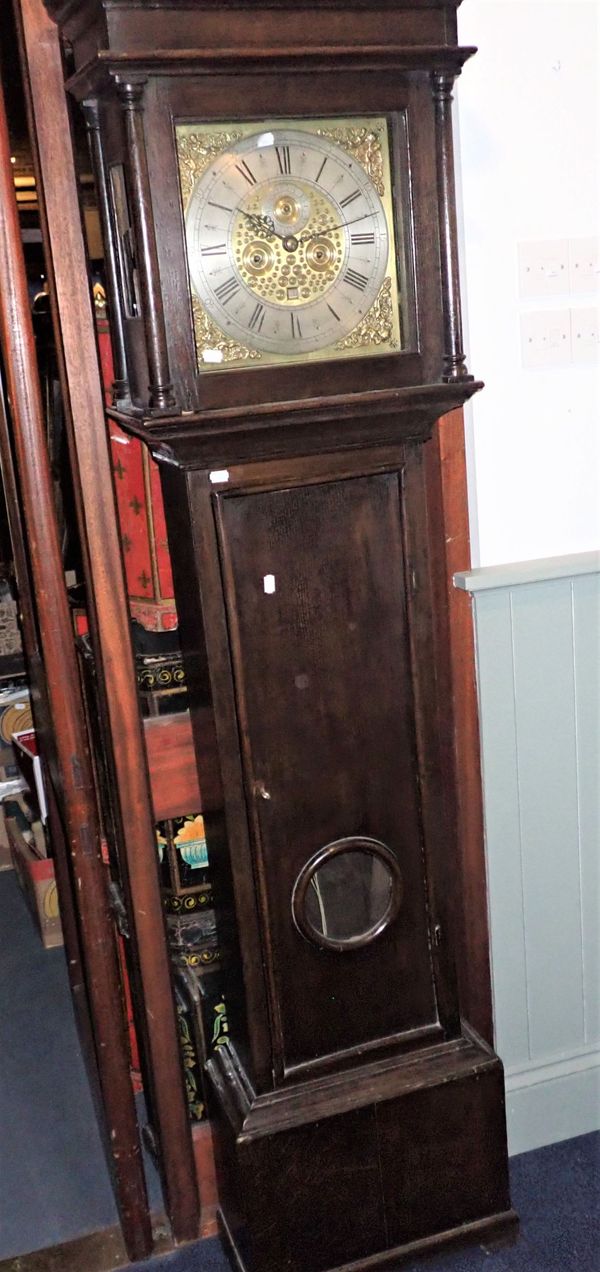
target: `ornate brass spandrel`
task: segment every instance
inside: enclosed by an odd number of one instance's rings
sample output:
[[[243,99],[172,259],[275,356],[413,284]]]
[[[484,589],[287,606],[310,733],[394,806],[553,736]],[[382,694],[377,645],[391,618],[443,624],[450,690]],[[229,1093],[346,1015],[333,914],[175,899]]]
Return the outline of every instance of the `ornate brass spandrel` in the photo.
[[[188,132],[181,126],[176,131],[176,138],[180,178],[184,209],[186,207],[197,180],[215,159],[231,146],[235,145],[244,135],[241,130],[220,130],[213,133],[193,131]]]
[[[204,351],[208,350],[220,356],[217,360],[220,366],[231,362],[246,361],[258,362],[263,357],[260,351],[250,349],[227,336],[209,316],[198,299],[192,295],[192,304],[195,338],[199,367],[204,365]]]
[[[342,340],[336,343],[335,350],[339,351],[385,345],[391,350],[399,348],[395,335],[394,313],[392,295],[392,280],[388,276],[384,281],[375,302],[360,323]]]
[[[379,195],[386,195],[386,185],[384,177],[384,159],[381,128],[366,125],[357,127],[337,127],[331,128],[315,127],[315,134],[323,137],[337,144],[355,159],[366,171]]]

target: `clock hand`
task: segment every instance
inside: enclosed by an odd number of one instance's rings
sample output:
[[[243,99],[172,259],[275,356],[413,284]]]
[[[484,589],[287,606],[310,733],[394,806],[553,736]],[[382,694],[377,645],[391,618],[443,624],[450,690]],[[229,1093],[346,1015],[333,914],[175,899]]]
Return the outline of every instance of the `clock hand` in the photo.
[[[308,234],[304,234],[300,236],[299,242],[303,244],[316,237],[320,237],[339,229],[344,228],[364,219],[377,215],[374,211],[332,226],[326,226],[321,230]]]
[[[256,214],[252,214],[242,211],[242,215],[247,219],[255,230],[265,233],[269,237],[273,237],[276,233],[273,220],[270,217]]]
[[[288,251],[293,251],[297,248],[299,241],[295,236],[287,234],[283,234],[276,230],[273,219],[267,215],[253,214],[242,212],[243,216],[248,219],[255,231],[264,234],[267,239],[272,239],[274,236],[280,239]]]

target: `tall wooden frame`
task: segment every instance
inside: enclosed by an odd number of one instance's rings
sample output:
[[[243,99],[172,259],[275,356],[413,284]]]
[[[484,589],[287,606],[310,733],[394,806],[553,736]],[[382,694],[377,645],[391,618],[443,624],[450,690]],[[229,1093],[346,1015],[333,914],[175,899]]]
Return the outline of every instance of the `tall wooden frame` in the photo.
[[[104,1114],[101,1124],[127,1248],[132,1258],[146,1257],[153,1247],[140,1145],[129,1068],[129,1055],[124,1018],[120,1006],[120,981],[106,873],[102,857],[94,787],[70,617],[64,581],[18,217],[11,172],[9,138],[3,97],[0,91],[0,337],[13,416],[14,459],[3,402],[0,412],[0,449],[21,597],[25,646],[32,677],[36,722],[41,726],[50,780],[50,813],[71,983],[84,1051],[92,1084],[99,1092]]]
[[[461,852],[461,883],[457,929],[460,946],[458,971],[465,1014],[480,1034],[491,1046],[494,1042],[494,1030],[487,908],[487,888],[478,712],[472,615],[469,599],[454,588],[453,575],[470,564],[470,548],[463,411],[455,411],[440,420],[426,449],[426,466],[431,505],[439,521],[438,533],[445,546],[443,575],[437,585],[446,592],[449,615],[449,648],[453,721],[453,749],[457,780],[457,814]]]
[[[236,1268],[367,1269],[427,1246],[516,1228],[508,1196],[501,1064],[471,1023],[489,1037],[491,1026],[481,942],[486,922],[476,824],[457,778],[467,730],[451,691],[466,650],[466,632],[450,637],[447,522],[455,514],[441,478],[444,443],[430,440],[436,418],[462,405],[480,387],[468,371],[462,344],[451,121],[452,83],[474,50],[457,45],[455,0],[308,0],[302,13],[288,0],[242,4],[160,0],[144,11],[133,1],[90,0],[84,11],[46,0],[72,45],[75,68],[67,87],[93,116],[105,241],[117,223],[121,257],[110,300],[120,312],[127,383],[109,417],[146,444],[160,462],[198,766],[202,761],[206,704],[213,708],[224,801],[221,835],[210,846],[225,957],[230,1038],[207,1064],[222,1180],[222,1221]],[[314,296],[310,245],[317,234],[344,235],[370,273],[383,233],[352,233],[345,208],[352,200],[379,224],[354,169],[350,132],[361,122],[372,129],[394,208],[386,243],[396,243],[389,288],[401,278],[402,340],[382,350],[370,326],[362,356],[331,335],[340,313]],[[373,926],[343,927],[363,893],[354,854],[368,873],[378,861],[392,899]],[[326,284],[347,315],[352,287],[365,290],[370,276],[336,265]],[[314,153],[332,134],[346,143],[321,185]],[[321,917],[307,915],[316,873],[346,854],[346,874],[316,885]],[[446,1171],[439,1124],[449,1127],[455,1164],[444,1189],[432,1188],[433,1175]],[[275,1220],[280,1169],[298,1193],[284,1223]],[[393,1160],[414,1164],[412,1186],[399,1191]],[[209,324],[244,336],[236,356]],[[474,917],[457,884],[461,875],[478,902]],[[277,281],[288,277],[286,252],[306,290]],[[181,138],[193,138],[192,189]],[[334,932],[320,888],[333,888]],[[298,234],[283,232],[284,209],[298,221]],[[356,1180],[358,1140],[369,1182]],[[263,292],[251,270],[267,273],[272,291]],[[337,189],[337,211],[318,212]],[[310,1170],[317,1132],[322,1161]],[[259,367],[244,355],[275,354]],[[349,960],[319,957],[324,946]],[[348,724],[356,709],[363,733]],[[402,886],[389,861],[405,869]]]
[[[103,397],[74,164],[58,34],[39,0],[15,0],[36,170],[36,177],[54,316],[92,639],[111,743],[116,785],[115,797],[121,832],[120,855],[129,921],[142,990],[138,1024],[147,1052],[151,1102],[168,1214],[176,1240],[194,1239],[199,1232],[199,1201],[161,905],[147,761],[138,706],[129,621],[103,407]]]
[[[128,646],[128,638],[123,626],[123,616],[126,612],[120,588],[117,584],[118,600],[111,602],[103,594],[96,604],[96,615],[92,614],[97,653],[106,689],[105,706],[117,752],[123,754],[119,740],[119,728],[125,726],[125,733],[139,765],[137,779],[131,772],[131,766],[119,774],[121,810],[125,826],[132,827],[135,815],[145,808],[142,820],[144,828],[136,842],[146,841],[145,854],[150,840],[147,836],[151,808],[145,774],[145,755],[140,730],[136,722],[137,707],[132,674],[118,705],[111,701],[108,686],[123,688],[123,678],[111,664],[111,652],[117,647],[113,641],[115,629]],[[32,96],[35,104],[36,93],[41,91],[41,67],[44,63],[44,98],[46,111],[48,100],[48,65],[53,67],[52,86],[59,80],[54,74],[58,65],[58,47],[54,30],[40,5],[33,0],[23,0],[21,11],[23,18],[23,38],[28,64]],[[85,529],[85,550],[88,578],[106,581],[107,573],[110,579],[114,567],[117,579],[122,577],[117,539],[107,522],[112,515],[114,524],[114,508],[104,496],[96,503],[94,515],[99,519],[92,527],[93,516],[85,518],[80,506],[80,520]],[[491,1014],[489,1004],[489,981],[484,950],[481,943],[485,936],[481,929],[476,933],[466,923],[464,940],[465,950],[470,951],[470,969],[464,976],[473,1005],[469,1016],[483,1035],[489,1038],[491,1033]],[[181,1154],[176,1152],[168,1161],[170,1138],[167,1134],[167,1151],[164,1158],[165,1173],[170,1191],[172,1219],[174,1199],[179,1198],[180,1203],[174,1224],[182,1235],[194,1234],[194,1221],[188,1222],[193,1210],[188,1186],[190,1174],[181,1166]],[[454,476],[450,478],[444,470],[444,443],[435,443],[439,448],[437,457],[430,451],[429,481],[438,487],[442,520],[447,529],[455,515],[448,495],[461,464],[460,447],[456,450]],[[482,874],[480,850],[477,846],[477,792],[473,791],[474,798],[469,806],[466,801],[461,816],[472,826],[470,857],[465,859],[466,875],[481,899]],[[460,706],[455,714],[455,748],[457,755],[468,748],[472,758],[477,752],[476,733],[469,721],[469,710]],[[154,1077],[154,1097],[159,1096],[157,1107],[163,1109],[163,1117],[159,1119],[159,1128],[166,1132],[164,1088],[161,1083],[169,1069],[169,1061],[161,1047],[155,1045],[152,1066]],[[80,268],[83,258],[72,239],[73,225],[58,233],[52,226],[53,213],[50,196],[46,213],[50,228],[48,239],[57,253],[59,241],[64,248],[65,240],[70,248],[70,260]],[[70,439],[76,468],[80,474],[87,463],[94,463],[98,456],[97,444],[81,438],[75,429]],[[61,171],[64,179],[65,170],[55,166],[58,157],[53,152],[51,139],[42,126],[40,132],[40,174]],[[473,683],[469,667],[468,634],[465,627],[462,642],[453,642],[455,675],[463,668],[466,686]],[[68,305],[66,275],[55,277],[56,294],[63,313],[73,306],[73,295],[69,284]],[[75,350],[75,333],[79,320],[67,318],[64,345],[65,364],[68,371],[69,358]],[[155,380],[158,385],[159,396],[168,397],[168,379],[157,364]],[[95,542],[96,530],[108,545],[109,571],[97,550]],[[93,346],[93,333],[86,320],[84,324],[86,356],[85,360],[86,372],[90,369],[88,353]],[[88,410],[92,399],[88,396],[75,402],[75,411]],[[78,496],[86,501],[91,487],[83,478]],[[81,370],[81,328],[77,332],[77,364],[79,374]],[[100,416],[96,405],[89,419],[95,418],[94,427],[98,427]],[[130,891],[135,897],[136,881],[130,879]],[[152,960],[143,958],[147,975]],[[93,370],[88,378],[88,390],[94,379]],[[34,35],[38,46],[37,55],[33,45]],[[152,900],[146,891],[142,901]],[[68,392],[79,396],[72,385]],[[64,106],[64,96],[61,80],[60,87]],[[99,427],[97,436],[104,437]],[[80,318],[85,307],[77,312]],[[106,473],[106,467],[101,467],[100,472]],[[58,97],[55,103],[59,115]],[[162,982],[164,987],[164,962]]]

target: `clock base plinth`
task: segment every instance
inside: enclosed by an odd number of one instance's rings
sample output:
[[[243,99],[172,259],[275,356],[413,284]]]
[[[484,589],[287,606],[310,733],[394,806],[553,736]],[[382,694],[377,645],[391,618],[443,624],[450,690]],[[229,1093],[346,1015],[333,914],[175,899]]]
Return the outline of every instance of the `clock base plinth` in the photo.
[[[469,1240],[487,1246],[516,1236],[518,1221],[509,1199],[502,1066],[491,1050],[477,1039],[467,1036],[411,1054],[312,1079],[250,1100],[240,1071],[223,1053],[209,1063],[218,1171],[220,1177],[222,1237],[233,1269],[243,1272],[365,1272]]]
[[[492,1217],[465,1224],[451,1230],[433,1235],[335,1269],[331,1272],[368,1272],[379,1269],[393,1269],[403,1262],[443,1251],[477,1244],[488,1253],[513,1245],[517,1240],[519,1232],[519,1217],[513,1209]],[[228,1227],[222,1212],[218,1212],[218,1222],[221,1241],[234,1272],[253,1272],[253,1265],[245,1262]]]

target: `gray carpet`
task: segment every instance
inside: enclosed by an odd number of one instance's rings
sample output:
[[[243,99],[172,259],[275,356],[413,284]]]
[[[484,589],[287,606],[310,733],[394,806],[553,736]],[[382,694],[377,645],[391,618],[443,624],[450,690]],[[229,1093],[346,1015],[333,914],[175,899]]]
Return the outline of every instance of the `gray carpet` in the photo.
[[[63,948],[45,951],[12,871],[0,871],[0,1259],[65,1242],[118,1223],[118,1218],[75,1027]],[[162,1209],[157,1175],[150,1163],[146,1163],[149,1190],[154,1208]]]

